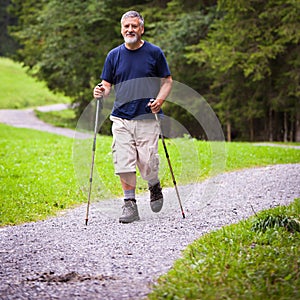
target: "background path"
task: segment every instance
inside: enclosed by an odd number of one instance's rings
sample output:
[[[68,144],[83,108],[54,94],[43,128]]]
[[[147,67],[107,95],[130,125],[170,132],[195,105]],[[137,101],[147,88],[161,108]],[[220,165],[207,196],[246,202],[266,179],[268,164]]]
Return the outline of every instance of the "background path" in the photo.
[[[7,109],[0,109],[0,123],[2,123],[16,127],[27,128],[39,130],[53,133],[69,137],[74,138],[75,134],[75,130],[64,128],[56,127],[52,125],[46,123],[38,119],[35,115],[34,110],[30,108],[30,109],[21,110]],[[51,111],[56,111],[65,109],[69,108],[67,104],[57,104],[53,105],[37,107],[36,109],[44,112]],[[85,138],[89,136],[82,133],[76,132],[76,138]]]

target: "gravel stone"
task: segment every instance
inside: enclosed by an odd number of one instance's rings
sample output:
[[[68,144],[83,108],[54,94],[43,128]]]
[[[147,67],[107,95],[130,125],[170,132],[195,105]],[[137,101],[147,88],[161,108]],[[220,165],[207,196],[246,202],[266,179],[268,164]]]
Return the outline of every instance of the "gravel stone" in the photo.
[[[122,199],[115,199],[91,203],[89,225],[85,226],[86,204],[68,211],[63,215],[38,222],[0,228],[0,299],[116,299],[144,299],[159,276],[168,271],[175,260],[181,257],[182,250],[189,244],[206,233],[220,228],[225,225],[238,222],[261,210],[281,205],[287,205],[300,195],[300,164],[288,164],[249,169],[219,175],[197,184],[178,187],[186,217],[182,218],[178,202],[174,188],[164,189],[165,202],[162,211],[156,214],[151,211],[148,194],[137,196],[141,220],[130,224],[119,224],[118,219],[121,212]]]

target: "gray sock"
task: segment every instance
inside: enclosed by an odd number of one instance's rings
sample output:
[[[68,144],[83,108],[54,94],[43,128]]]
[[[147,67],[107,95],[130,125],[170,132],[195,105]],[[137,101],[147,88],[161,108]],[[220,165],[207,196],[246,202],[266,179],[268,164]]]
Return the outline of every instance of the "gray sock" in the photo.
[[[124,190],[124,197],[125,201],[127,199],[135,199],[135,189],[131,190]]]

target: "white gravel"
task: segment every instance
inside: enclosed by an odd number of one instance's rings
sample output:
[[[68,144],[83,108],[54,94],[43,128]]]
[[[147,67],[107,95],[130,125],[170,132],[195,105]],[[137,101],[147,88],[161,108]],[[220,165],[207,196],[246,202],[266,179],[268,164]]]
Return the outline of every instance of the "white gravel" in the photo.
[[[200,184],[178,187],[187,219],[182,219],[174,188],[164,189],[165,201],[164,209],[158,215],[150,212],[148,194],[138,197],[141,220],[130,224],[118,224],[118,217],[121,211],[121,199],[95,203],[91,205],[89,225],[85,227],[85,205],[68,211],[64,215],[39,222],[0,228],[0,299],[143,299],[151,290],[151,285],[157,277],[170,269],[174,261],[181,256],[181,251],[194,240],[206,233],[231,223],[237,222],[253,214],[252,206],[255,211],[289,203],[300,196],[300,164],[278,165],[262,168],[255,168],[219,175]]]

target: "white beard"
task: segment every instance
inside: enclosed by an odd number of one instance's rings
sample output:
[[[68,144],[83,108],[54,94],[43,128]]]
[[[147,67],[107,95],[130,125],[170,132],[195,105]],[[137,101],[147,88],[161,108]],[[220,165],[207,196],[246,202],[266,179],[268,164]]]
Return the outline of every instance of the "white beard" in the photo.
[[[124,40],[126,44],[133,44],[137,42],[138,41],[138,37],[136,35],[132,37],[126,36],[125,35]]]

